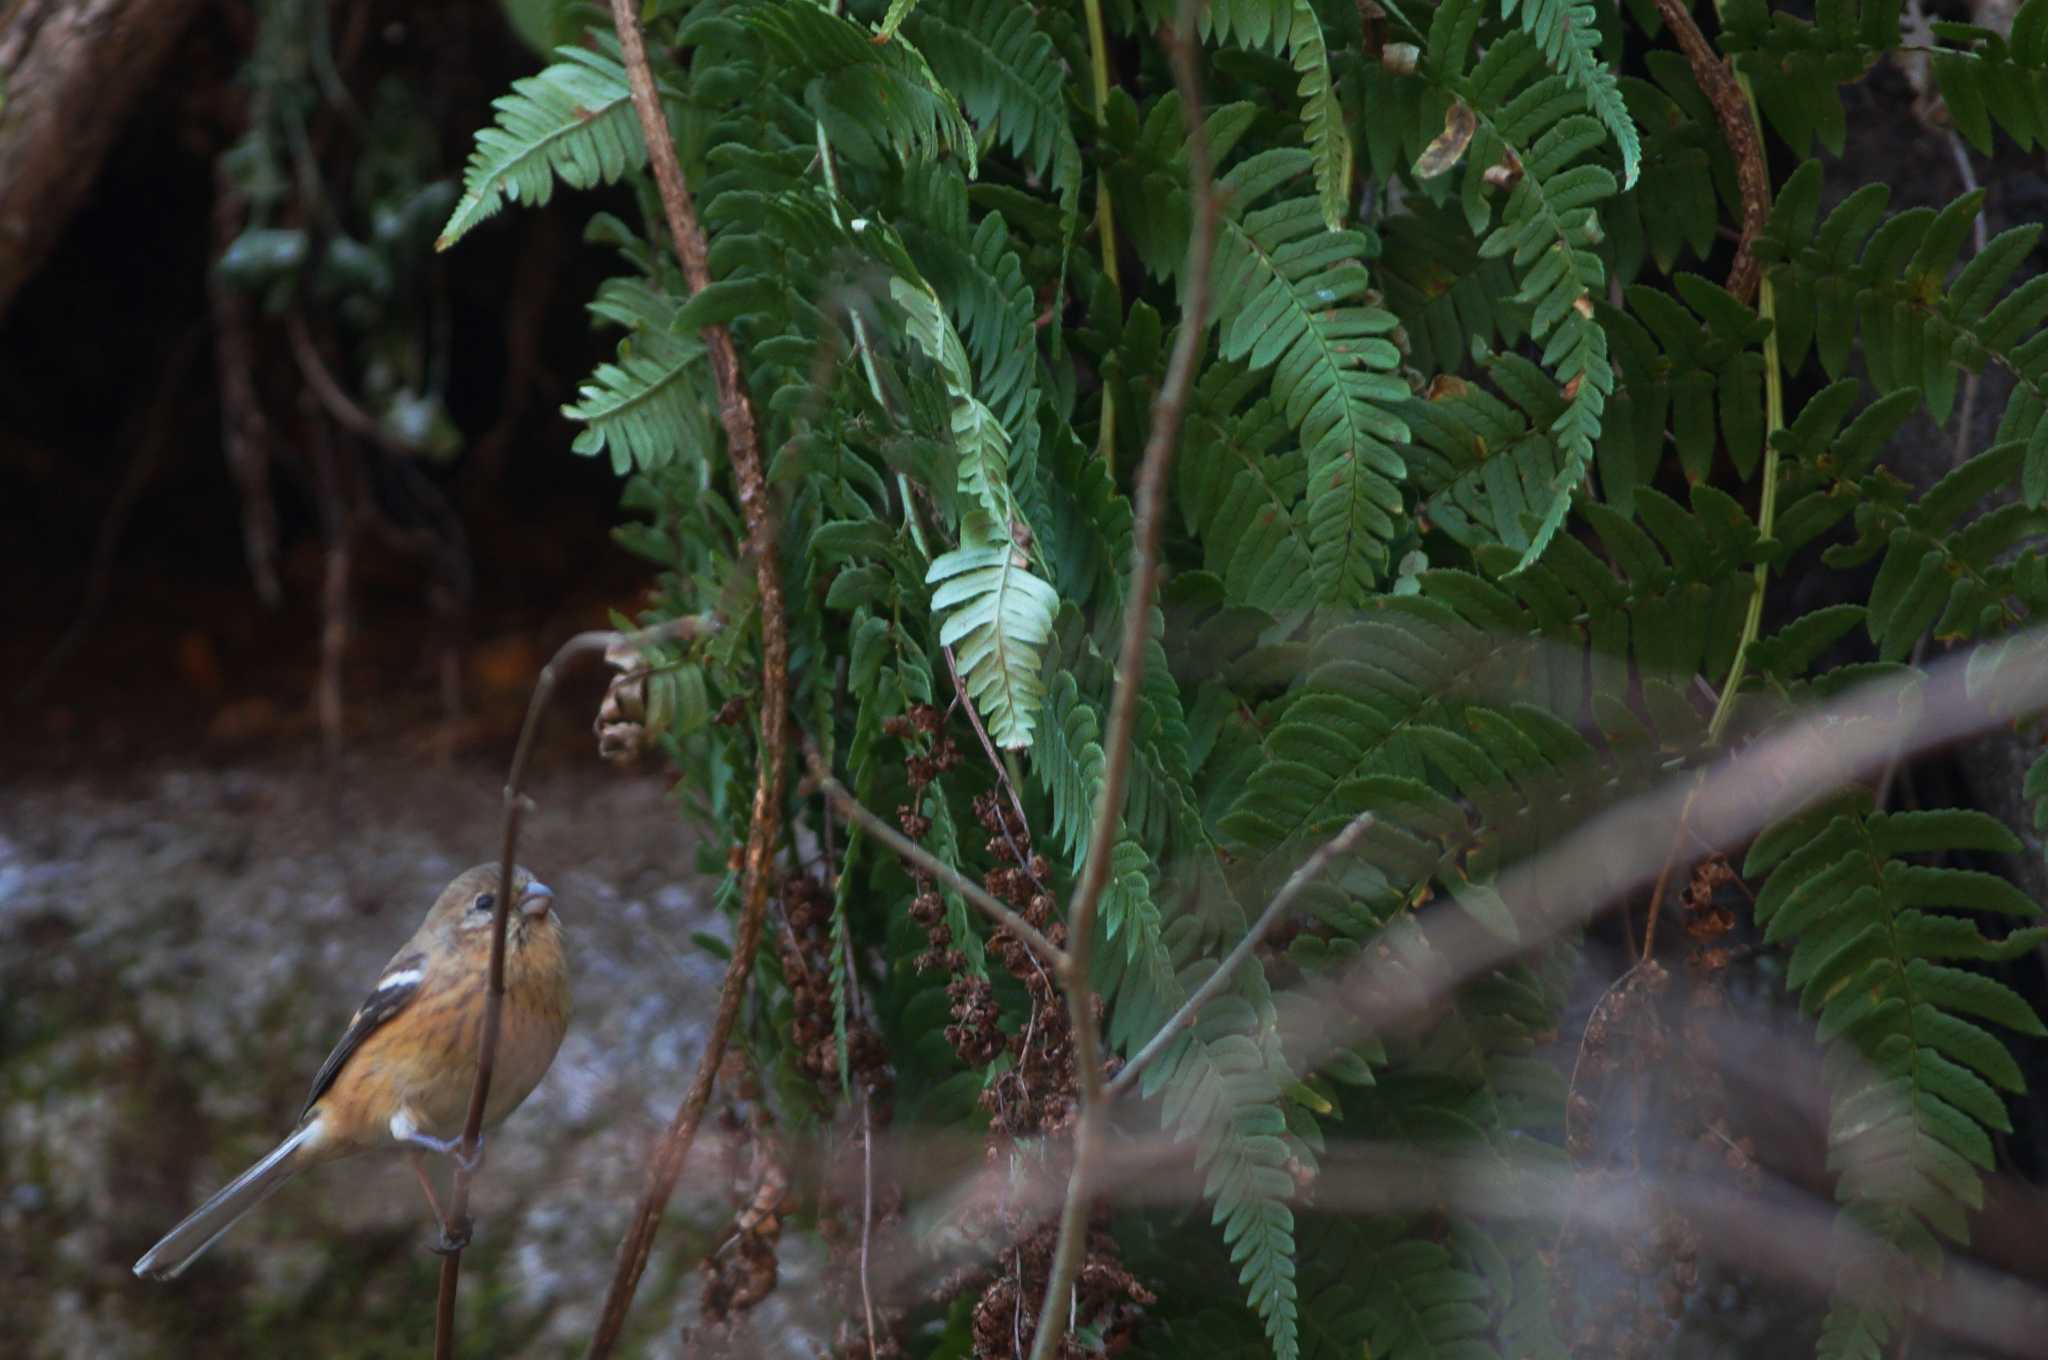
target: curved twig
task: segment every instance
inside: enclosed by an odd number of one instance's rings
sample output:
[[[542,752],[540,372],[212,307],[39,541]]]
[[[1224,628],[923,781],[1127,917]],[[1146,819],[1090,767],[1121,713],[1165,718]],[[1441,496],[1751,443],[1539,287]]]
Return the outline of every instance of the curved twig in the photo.
[[[717,627],[709,617],[680,618],[630,635],[606,630],[581,633],[566,641],[542,669],[533,690],[503,790],[504,810],[499,885],[512,884],[521,819],[530,804],[522,790],[538,727],[564,669],[578,658],[619,645],[635,647],[696,636]],[[467,1207],[501,1027],[504,986],[505,934],[515,895],[503,887],[496,895],[488,981],[477,1065],[461,1137],[462,1155],[456,1158],[450,1202],[443,1222],[460,1239],[467,1224]],[[438,1289],[434,1354],[437,1360],[452,1360],[454,1349],[454,1313],[459,1283],[462,1248],[454,1245],[443,1257]]]

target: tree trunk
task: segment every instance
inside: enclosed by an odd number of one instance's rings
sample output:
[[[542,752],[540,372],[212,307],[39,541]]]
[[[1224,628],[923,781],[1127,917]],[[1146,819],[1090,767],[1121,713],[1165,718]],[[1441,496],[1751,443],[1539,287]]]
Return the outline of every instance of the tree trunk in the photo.
[[[198,0],[0,0],[0,317],[4,315],[18,289],[40,265],[88,191],[117,132],[198,6]]]

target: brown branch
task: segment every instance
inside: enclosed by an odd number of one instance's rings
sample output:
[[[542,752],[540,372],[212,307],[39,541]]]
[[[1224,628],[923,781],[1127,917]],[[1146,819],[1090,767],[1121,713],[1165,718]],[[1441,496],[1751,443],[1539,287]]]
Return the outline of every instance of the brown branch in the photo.
[[[1091,970],[1095,914],[1105,887],[1124,804],[1164,518],[1164,490],[1206,334],[1218,211],[1198,77],[1194,28],[1201,0],[1181,0],[1175,24],[1160,34],[1182,99],[1187,134],[1192,233],[1183,272],[1185,290],[1181,318],[1164,380],[1151,409],[1151,427],[1137,477],[1135,538],[1114,693],[1104,746],[1105,769],[1082,879],[1076,886],[1068,913],[1068,954],[1062,974],[1081,1089],[1073,1165],[1062,1210],[1056,1249],[1033,1343],[1032,1360],[1051,1360],[1061,1352],[1070,1313],[1069,1300],[1083,1261],[1094,1167],[1099,1155],[1106,1104]]]
[[[653,1238],[700,1124],[748,982],[764,915],[780,828],[789,733],[789,647],[776,542],[777,529],[763,470],[758,430],[734,343],[725,326],[710,326],[702,332],[717,389],[738,507],[747,530],[747,551],[753,558],[759,602],[762,656],[759,762],[742,878],[741,914],[716,1013],[695,1077],[659,1145],[633,1219],[621,1244],[613,1275],[588,1352],[592,1360],[612,1353],[651,1251]],[[679,164],[655,84],[633,0],[612,0],[612,12],[636,111],[677,257],[693,293],[710,285],[707,244]]]
[[[1127,1063],[1105,1089],[1106,1096],[1113,1100],[1134,1084],[1139,1074],[1168,1047],[1175,1036],[1195,1022],[1203,1005],[1214,998],[1303,891],[1323,874],[1334,860],[1351,851],[1375,822],[1374,814],[1362,813],[1318,849],[1295,870],[1236,947]]]
[[[287,335],[294,359],[309,388],[336,424],[398,457],[416,457],[417,451],[398,438],[347,393],[326,363],[311,335],[302,312],[295,310],[287,316]]]
[[[215,338],[215,363],[221,410],[223,451],[240,500],[245,557],[259,596],[266,606],[275,607],[283,600],[277,567],[278,533],[270,483],[270,431],[254,381],[255,360],[249,300],[228,283],[217,269],[207,270],[208,305]],[[246,205],[226,169],[216,165],[212,217],[215,253],[224,253],[242,230]]]
[[[504,988],[505,932],[514,901],[513,884],[520,822],[530,803],[521,792],[539,724],[565,667],[578,658],[618,645],[640,647],[699,635],[717,629],[716,621],[710,618],[688,616],[628,635],[606,630],[580,633],[564,643],[538,675],[503,789],[502,840],[485,1006],[476,1073],[472,1086],[444,1226],[454,1237],[443,1256],[437,1302],[434,1360],[452,1360],[454,1349],[454,1313],[459,1281],[462,1245],[467,1236],[467,1208],[500,1034]]]
[[[1736,257],[1724,286],[1747,306],[1757,293],[1762,271],[1755,255],[1755,242],[1765,226],[1771,199],[1769,178],[1759,132],[1748,100],[1732,68],[1707,42],[1683,0],[1657,0],[1658,13],[1673,33],[1689,63],[1697,84],[1712,104],[1735,164],[1744,215]]]
[[[1027,920],[983,888],[890,825],[856,799],[851,792],[832,777],[814,751],[810,753],[811,778],[840,815],[921,870],[962,894],[970,903],[1021,940],[1058,975],[1070,966],[1070,957]]]

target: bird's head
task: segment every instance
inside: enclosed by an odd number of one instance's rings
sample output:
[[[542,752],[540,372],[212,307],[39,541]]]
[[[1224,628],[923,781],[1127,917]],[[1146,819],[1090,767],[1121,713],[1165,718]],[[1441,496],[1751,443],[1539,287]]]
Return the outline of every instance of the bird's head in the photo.
[[[464,937],[488,938],[498,903],[499,865],[495,862],[474,866],[456,877],[443,891],[430,913],[430,924]],[[521,866],[513,875],[514,891],[508,923],[508,940],[516,943],[530,927],[551,922],[554,897],[552,890]]]

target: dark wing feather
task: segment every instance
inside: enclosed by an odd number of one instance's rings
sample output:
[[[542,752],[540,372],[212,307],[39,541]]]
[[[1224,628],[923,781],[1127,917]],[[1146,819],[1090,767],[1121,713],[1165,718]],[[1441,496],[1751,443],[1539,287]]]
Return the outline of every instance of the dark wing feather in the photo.
[[[425,955],[414,953],[393,959],[380,982],[354,1014],[344,1034],[325,1060],[315,1077],[300,1118],[330,1089],[346,1062],[370,1035],[404,1009],[419,992],[425,975]]]

